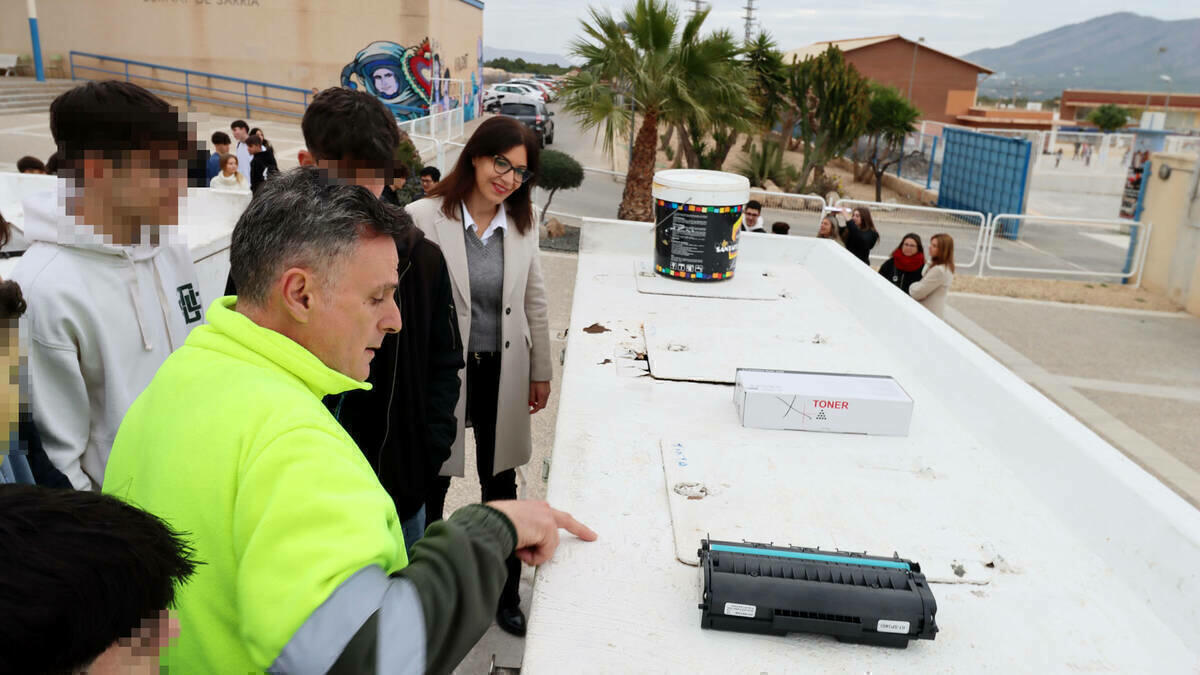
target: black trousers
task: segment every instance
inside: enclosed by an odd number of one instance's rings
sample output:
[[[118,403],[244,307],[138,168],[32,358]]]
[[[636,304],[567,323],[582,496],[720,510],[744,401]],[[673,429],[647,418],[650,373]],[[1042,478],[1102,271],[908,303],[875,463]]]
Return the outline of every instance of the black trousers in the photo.
[[[500,376],[501,356],[499,352],[473,352],[466,355],[466,416],[474,430],[476,443],[476,464],[481,487],[481,502],[517,498],[516,469],[509,469],[492,476],[495,456],[497,409]],[[520,561],[513,555],[506,560],[508,576],[498,604],[499,608],[519,606]],[[443,518],[445,497],[450,485],[450,477],[439,477],[427,500],[426,509],[427,524]]]

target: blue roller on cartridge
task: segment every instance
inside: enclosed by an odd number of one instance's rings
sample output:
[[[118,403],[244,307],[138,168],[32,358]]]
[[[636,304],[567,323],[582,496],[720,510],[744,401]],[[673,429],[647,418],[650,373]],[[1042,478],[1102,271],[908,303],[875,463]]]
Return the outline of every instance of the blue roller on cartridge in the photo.
[[[781,635],[792,632],[805,632],[831,635],[844,642],[905,648],[912,639],[934,639],[938,629],[935,622],[936,602],[918,563],[896,557],[886,558],[857,553],[703,539],[699,553],[703,587],[701,627],[713,629]]]

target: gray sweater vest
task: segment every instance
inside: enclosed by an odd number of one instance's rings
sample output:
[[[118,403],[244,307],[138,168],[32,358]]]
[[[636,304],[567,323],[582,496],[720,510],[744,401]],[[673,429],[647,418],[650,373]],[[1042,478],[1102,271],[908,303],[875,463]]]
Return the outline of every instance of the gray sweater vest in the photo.
[[[468,228],[466,232],[466,249],[471,299],[471,318],[468,352],[499,352],[501,341],[500,314],[501,310],[504,267],[504,229],[496,229],[486,243],[481,242],[474,228]]]

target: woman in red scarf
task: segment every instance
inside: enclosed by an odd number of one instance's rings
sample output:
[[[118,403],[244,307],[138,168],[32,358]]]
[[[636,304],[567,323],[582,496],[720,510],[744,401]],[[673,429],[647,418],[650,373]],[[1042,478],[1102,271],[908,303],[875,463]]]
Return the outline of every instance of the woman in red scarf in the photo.
[[[905,235],[900,244],[892,253],[891,257],[882,264],[879,273],[907,294],[911,285],[922,278],[922,271],[925,261],[922,244],[919,235],[912,233]]]

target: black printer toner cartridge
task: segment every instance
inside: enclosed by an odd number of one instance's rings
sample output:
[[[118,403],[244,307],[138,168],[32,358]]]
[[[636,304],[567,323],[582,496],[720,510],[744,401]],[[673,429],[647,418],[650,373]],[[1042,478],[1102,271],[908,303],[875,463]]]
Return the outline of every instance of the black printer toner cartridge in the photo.
[[[913,639],[934,639],[937,629],[935,622],[936,602],[918,564],[898,557],[886,558],[856,553],[823,551],[818,549],[706,540],[702,540],[699,555],[703,586],[701,627],[714,629],[782,635],[793,631],[832,635],[840,641],[903,648]]]

